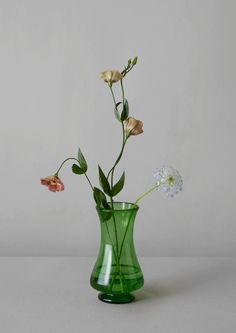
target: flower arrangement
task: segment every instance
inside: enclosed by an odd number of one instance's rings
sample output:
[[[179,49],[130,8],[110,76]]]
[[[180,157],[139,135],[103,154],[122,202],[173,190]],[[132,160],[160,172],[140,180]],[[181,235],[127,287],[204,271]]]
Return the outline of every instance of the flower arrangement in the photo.
[[[143,133],[143,122],[134,118],[134,117],[129,116],[129,104],[125,94],[123,82],[127,75],[134,67],[137,63],[138,58],[136,56],[133,60],[129,59],[127,64],[121,72],[117,70],[111,70],[103,71],[99,77],[106,82],[111,94],[114,105],[114,112],[116,119],[120,122],[122,131],[122,146],[118,156],[113,165],[107,174],[98,165],[99,180],[101,188],[93,186],[92,183],[87,174],[88,166],[81,149],[78,150],[77,158],[73,157],[66,158],[61,164],[57,171],[53,175],[41,179],[41,184],[47,186],[50,191],[55,192],[64,191],[64,185],[62,181],[59,177],[59,173],[63,165],[68,161],[72,160],[76,162],[72,166],[72,173],[79,175],[83,175],[87,178],[88,183],[92,190],[94,199],[98,207],[109,209],[113,208],[114,197],[120,193],[124,186],[125,180],[125,171],[121,176],[118,181],[114,184],[114,176],[116,167],[120,161],[124,152],[125,147],[128,141],[131,137]],[[168,197],[172,197],[180,191],[181,191],[183,182],[178,171],[169,166],[163,166],[157,170],[154,174],[155,183],[154,186],[136,199],[135,204],[136,204],[148,194],[155,190],[162,191],[166,193]],[[113,84],[120,82],[122,100],[117,102],[113,89]]]
[[[64,164],[69,161],[73,161],[72,168],[72,172],[77,175],[84,175],[92,191],[101,224],[101,241],[99,254],[91,276],[90,282],[92,287],[102,292],[99,296],[100,300],[111,303],[124,303],[131,302],[135,297],[129,293],[142,287],[144,282],[143,275],[136,256],[133,241],[133,226],[136,214],[139,208],[137,204],[145,197],[155,190],[165,192],[168,197],[172,197],[182,190],[183,181],[178,171],[169,166],[163,166],[157,169],[154,174],[154,182],[153,186],[135,200],[134,203],[118,202],[113,200],[123,189],[125,182],[125,170],[115,183],[115,174],[116,168],[122,157],[126,146],[131,137],[136,136],[143,133],[143,122],[130,116],[129,105],[128,101],[125,95],[124,82],[129,72],[134,68],[137,63],[138,57],[133,59],[129,59],[127,64],[121,72],[117,70],[108,70],[101,73],[101,79],[105,81],[111,93],[112,100],[114,105],[114,113],[115,117],[121,126],[122,138],[122,146],[114,163],[108,172],[104,172],[100,165],[98,165],[98,172],[100,187],[94,186],[87,173],[88,169],[88,164],[80,148],[76,157],[70,157],[65,159],[53,175],[41,179],[41,184],[46,186],[51,192],[59,192],[64,190],[64,185],[59,176],[59,174]],[[113,85],[120,83],[121,99],[117,101],[113,89]]]

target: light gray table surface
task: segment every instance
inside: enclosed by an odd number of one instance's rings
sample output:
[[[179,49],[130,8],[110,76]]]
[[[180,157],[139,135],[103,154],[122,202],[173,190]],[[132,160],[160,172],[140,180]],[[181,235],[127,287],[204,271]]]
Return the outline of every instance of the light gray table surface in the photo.
[[[0,333],[57,333],[116,332],[203,333],[236,333],[236,259],[232,258],[213,257],[209,258],[167,258],[139,258],[145,277],[145,287],[135,293],[136,301],[132,303],[123,305],[115,305],[103,303],[97,299],[97,292],[90,287],[89,282],[90,273],[94,263],[94,258],[60,257],[1,257],[0,262]]]

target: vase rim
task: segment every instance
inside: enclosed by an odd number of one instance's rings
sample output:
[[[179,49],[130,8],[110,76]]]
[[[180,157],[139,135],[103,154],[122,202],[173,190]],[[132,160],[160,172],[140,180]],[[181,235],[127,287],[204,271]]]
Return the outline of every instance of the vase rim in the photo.
[[[96,208],[98,211],[107,212],[116,211],[114,212],[121,211],[138,211],[139,207],[137,204],[129,202],[123,201],[114,201],[113,204],[123,204],[125,206],[129,206],[131,207],[120,208],[116,209],[118,208],[111,209],[101,208],[96,207]],[[110,202],[107,203],[110,204]]]

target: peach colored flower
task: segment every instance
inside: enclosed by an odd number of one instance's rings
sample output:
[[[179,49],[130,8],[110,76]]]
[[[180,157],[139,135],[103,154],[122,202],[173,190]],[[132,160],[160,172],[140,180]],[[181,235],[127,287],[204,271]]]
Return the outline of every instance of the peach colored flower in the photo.
[[[55,176],[49,176],[45,178],[41,178],[41,184],[47,186],[49,190],[53,192],[62,191],[64,190],[64,185],[60,179],[59,177]]]
[[[123,78],[122,74],[119,71],[115,70],[111,70],[109,71],[105,71],[100,74],[101,79],[102,79],[106,82],[110,84],[117,82]]]
[[[136,118],[128,117],[124,122],[124,127],[125,131],[128,136],[133,135],[137,135],[143,133],[143,129],[142,128],[143,126],[143,122],[139,120],[134,119]]]

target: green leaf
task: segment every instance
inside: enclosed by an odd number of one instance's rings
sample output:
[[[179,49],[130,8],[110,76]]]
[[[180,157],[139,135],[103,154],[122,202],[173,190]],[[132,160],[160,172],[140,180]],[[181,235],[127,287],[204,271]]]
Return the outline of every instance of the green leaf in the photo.
[[[105,208],[107,210],[111,210],[111,208],[107,202],[105,194],[98,188],[94,187],[94,198],[98,208]],[[103,217],[104,221],[106,221],[110,219],[112,215],[112,212],[103,212]]]
[[[127,115],[128,117],[129,115],[129,106],[128,101],[129,100],[125,99],[125,104]]]
[[[74,164],[72,166],[72,172],[76,174],[80,175],[84,174],[84,172],[78,165]]]
[[[125,180],[125,173],[124,171],[121,177],[118,182],[114,185],[111,192],[112,196],[116,196],[123,188]]]
[[[81,168],[84,172],[84,173],[86,172],[88,168],[87,163],[80,149],[78,151],[78,160]]]
[[[105,194],[99,189],[100,188],[94,187],[93,193],[95,201],[99,207],[103,201],[104,199],[106,202],[106,198]]]
[[[101,166],[98,166],[99,172],[99,178],[100,184],[106,194],[110,196],[111,194],[110,184],[109,183],[105,175],[100,167]]]
[[[121,103],[122,102],[118,102],[117,104],[116,102],[116,108],[115,106],[114,112],[116,119],[120,122],[121,122],[121,118],[120,115],[118,111],[118,107]]]
[[[127,119],[129,115],[129,106],[128,101],[126,98],[125,101],[122,113],[121,114],[121,121],[123,121]]]
[[[102,200],[102,204],[105,209],[110,210],[111,210],[111,208],[107,201],[106,200]]]

